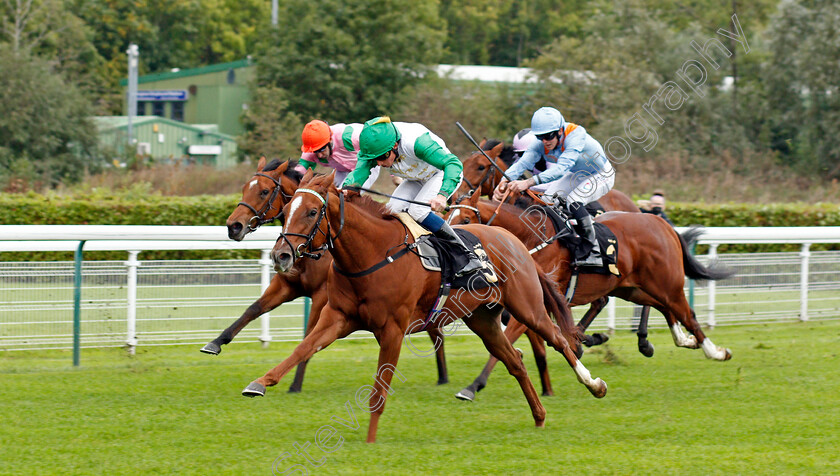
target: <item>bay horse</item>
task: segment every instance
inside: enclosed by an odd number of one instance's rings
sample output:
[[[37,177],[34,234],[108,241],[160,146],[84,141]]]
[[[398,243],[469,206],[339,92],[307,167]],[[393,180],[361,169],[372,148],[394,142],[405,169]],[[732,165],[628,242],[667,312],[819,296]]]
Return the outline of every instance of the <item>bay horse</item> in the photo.
[[[311,297],[310,318],[304,333],[309,333],[314,327],[321,310],[327,302],[326,279],[332,260],[328,252],[321,260],[300,260],[293,273],[275,274],[261,297],[248,307],[240,317],[217,337],[200,349],[204,353],[218,356],[223,345],[229,344],[238,333],[253,320],[285,303],[301,297]],[[266,160],[263,156],[259,161],[254,177],[243,185],[241,200],[226,221],[229,238],[240,241],[249,233],[264,224],[276,221],[283,222],[282,210],[297,189],[302,176],[289,161],[281,162],[277,159],[266,165]],[[436,345],[436,359],[438,371],[438,385],[448,383],[448,374],[443,347],[443,333],[437,329],[429,329],[429,336]],[[297,393],[301,391],[308,359],[299,364],[289,389],[289,393]]]
[[[411,250],[412,237],[403,223],[385,211],[384,206],[363,196],[348,202],[334,185],[332,176],[312,177],[311,170],[305,176],[291,203],[284,208],[286,226],[271,254],[277,272],[286,273],[300,261],[329,249],[334,260],[328,276],[328,301],[315,326],[287,359],[247,386],[242,393],[246,396],[264,396],[267,387],[275,385],[293,366],[358,329],[372,332],[381,348],[373,387],[368,387],[370,420],[366,442],[375,442],[377,428],[394,374],[404,378],[396,369],[404,337],[430,326],[440,328],[460,318],[480,337],[491,354],[500,359],[518,382],[528,402],[537,427],[544,426],[546,413],[528,376],[520,355],[505,337],[501,329],[500,314],[504,307],[523,324],[536,331],[564,356],[580,381],[598,399],[606,394],[606,384],[599,378],[593,378],[575,354],[577,334],[565,301],[529,255],[525,246],[507,230],[473,224],[465,228],[480,240],[496,273],[502,275],[495,286],[477,291],[453,292],[438,315],[425,319],[435,302],[441,283],[441,273],[427,271]],[[557,324],[551,322],[547,309],[553,314]]]
[[[600,309],[606,295],[610,295],[645,306],[652,306],[664,315],[677,347],[702,348],[707,358],[723,361],[731,359],[731,351],[714,345],[704,333],[684,295],[685,276],[697,280],[717,280],[729,277],[734,273],[726,268],[705,267],[690,253],[686,238],[678,234],[665,220],[650,214],[636,214],[625,212],[607,212],[595,218],[596,222],[604,224],[615,234],[618,244],[617,266],[621,276],[586,273],[579,274],[577,285],[570,306],[594,304],[577,328],[582,333]],[[451,210],[451,223],[463,225],[481,223],[494,215],[493,225],[507,229],[532,250],[554,234],[551,223],[537,206],[524,210],[509,204],[481,200],[476,192],[470,199],[469,205]],[[569,285],[574,257],[569,250],[558,240],[534,253],[534,259],[553,277],[560,293],[564,292]],[[472,384],[455,395],[459,398],[470,400],[484,387],[496,361],[491,357],[481,374]],[[527,329],[512,318],[504,332],[513,343]],[[683,332],[680,323],[691,333],[687,336]]]
[[[458,196],[466,196],[477,190],[481,196],[492,197],[493,191],[503,178],[503,172],[512,165],[514,158],[513,147],[495,139],[484,139],[479,146],[497,163],[498,168],[480,152],[473,153],[463,161],[463,180],[458,190]],[[612,189],[605,195],[597,200],[606,211],[616,211],[641,212],[638,207],[629,196],[618,190]]]

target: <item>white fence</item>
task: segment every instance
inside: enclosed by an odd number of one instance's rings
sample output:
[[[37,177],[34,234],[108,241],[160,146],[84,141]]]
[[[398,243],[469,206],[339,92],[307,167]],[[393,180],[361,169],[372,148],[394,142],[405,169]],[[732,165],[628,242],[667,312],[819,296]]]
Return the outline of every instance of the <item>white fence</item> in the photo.
[[[0,226],[0,251],[59,251],[126,250],[127,261],[41,262],[0,262],[0,350],[94,347],[206,343],[237,318],[266,288],[272,274],[268,253],[281,229],[265,226],[238,243],[228,240],[225,227],[97,226],[14,226]],[[694,286],[693,297],[698,319],[711,326],[738,323],[840,318],[840,251],[810,252],[811,243],[840,243],[840,227],[805,227],[797,228],[707,228],[699,243],[710,245],[710,254],[699,258],[703,261],[716,257],[718,245],[726,243],[800,243],[800,253],[720,254],[719,260],[737,270],[735,278]],[[299,301],[286,304],[259,319],[237,337],[238,341],[300,340],[302,333],[303,302]],[[261,260],[142,261],[140,254],[147,250],[185,250],[190,249],[262,249]],[[633,305],[612,300],[605,317],[596,320],[592,330],[633,328]],[[664,320],[651,318],[651,327],[664,327]]]

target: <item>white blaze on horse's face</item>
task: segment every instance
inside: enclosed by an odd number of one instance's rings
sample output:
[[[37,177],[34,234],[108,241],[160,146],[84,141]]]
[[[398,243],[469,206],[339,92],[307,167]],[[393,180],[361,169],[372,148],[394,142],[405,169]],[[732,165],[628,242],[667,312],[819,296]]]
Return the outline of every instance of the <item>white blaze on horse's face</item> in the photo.
[[[251,181],[249,185],[249,188],[253,188],[258,185],[258,181],[259,180],[255,179]]]
[[[460,210],[456,209],[450,217],[448,221],[448,223],[456,223],[456,221],[460,213]]]
[[[302,202],[302,196],[298,196],[293,199],[290,207],[290,211],[288,216],[286,219],[286,223],[293,223],[293,218],[295,213],[300,206]]]

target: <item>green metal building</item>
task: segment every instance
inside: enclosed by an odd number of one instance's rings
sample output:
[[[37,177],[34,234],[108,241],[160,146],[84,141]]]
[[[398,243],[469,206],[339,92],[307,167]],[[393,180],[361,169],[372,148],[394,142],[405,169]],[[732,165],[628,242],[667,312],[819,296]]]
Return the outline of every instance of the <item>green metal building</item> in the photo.
[[[218,64],[202,67],[141,76],[138,79],[138,116],[150,115],[168,118],[174,121],[190,124],[217,124],[220,133],[236,136],[245,131],[239,118],[250,100],[249,83],[254,79],[256,72],[250,58],[238,61]],[[119,82],[127,90],[127,79]],[[126,98],[123,111],[128,111]]]
[[[159,162],[170,163],[188,163],[211,164],[219,168],[231,167],[237,163],[237,144],[235,138],[227,134],[219,133],[217,125],[192,125],[157,116],[135,116],[132,122],[133,136],[136,141],[136,148],[139,155],[150,157]],[[127,116],[100,116],[93,118],[99,130],[100,146],[118,156],[124,156],[127,143]]]

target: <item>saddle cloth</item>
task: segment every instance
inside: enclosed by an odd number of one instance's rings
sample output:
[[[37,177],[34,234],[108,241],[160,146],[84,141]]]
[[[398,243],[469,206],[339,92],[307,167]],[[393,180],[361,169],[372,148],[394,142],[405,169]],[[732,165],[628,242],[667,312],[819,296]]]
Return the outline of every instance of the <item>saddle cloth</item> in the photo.
[[[593,222],[594,227],[601,251],[603,266],[586,266],[580,268],[580,272],[585,273],[607,274],[620,275],[617,265],[618,243],[614,233],[604,224],[597,222]],[[579,258],[585,258],[591,251],[592,245],[575,234],[569,233],[559,237],[558,240]],[[552,207],[542,207],[547,216],[549,216],[557,231],[569,229],[566,218],[562,216]]]
[[[464,288],[468,286],[472,289],[482,289],[493,285],[497,282],[498,278],[488,257],[479,240],[472,234],[462,229],[455,228],[454,230],[465,244],[473,249],[475,253],[485,266],[481,269],[464,276],[455,277],[454,273],[468,262],[468,258],[461,252],[460,248],[435,237],[406,213],[398,213],[397,216],[413,236],[417,245],[416,250],[425,269],[442,273],[442,280],[450,282],[452,288]]]

